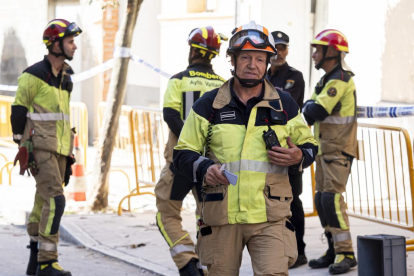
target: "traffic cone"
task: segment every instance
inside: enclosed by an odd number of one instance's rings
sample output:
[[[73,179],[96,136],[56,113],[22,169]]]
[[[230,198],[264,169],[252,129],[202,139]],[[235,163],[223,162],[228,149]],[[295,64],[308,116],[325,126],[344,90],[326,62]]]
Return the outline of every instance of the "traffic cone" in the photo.
[[[83,161],[82,152],[79,146],[78,136],[75,134],[74,141],[74,154],[76,159],[76,163],[72,165],[72,175],[70,179],[69,184],[66,188],[67,192],[67,199],[72,199],[76,201],[86,201],[86,181],[84,173],[84,166]]]

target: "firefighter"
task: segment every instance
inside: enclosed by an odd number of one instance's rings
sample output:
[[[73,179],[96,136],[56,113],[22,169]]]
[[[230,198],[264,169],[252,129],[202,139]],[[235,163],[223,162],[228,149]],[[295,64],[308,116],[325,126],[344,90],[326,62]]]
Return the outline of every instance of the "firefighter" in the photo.
[[[357,145],[356,89],[353,79],[354,74],[344,61],[345,55],[349,52],[347,39],[340,31],[329,29],[318,34],[311,44],[316,49],[312,56],[317,70],[322,68],[326,73],[317,84],[311,99],[306,102],[303,109],[304,116],[309,125],[314,125],[314,134],[319,143],[319,150],[316,160],[316,172],[315,176],[316,184],[315,204],[322,226],[325,230],[325,235],[328,241],[328,249],[324,255],[318,259],[309,261],[309,266],[313,268],[324,268],[329,267],[330,274],[340,274],[345,273],[358,264],[353,250],[348,217],[346,213],[346,204],[342,195],[345,190],[353,159],[356,155]]]
[[[292,193],[288,178],[288,166],[295,166],[299,170],[308,166],[313,162],[317,151],[317,143],[301,116],[297,104],[289,95],[275,88],[265,77],[270,58],[275,55],[274,41],[266,28],[253,21],[234,30],[227,52],[234,68],[233,77],[219,88],[207,93],[195,103],[185,123],[177,145],[174,151],[174,166],[192,182],[203,182],[202,198],[203,202],[198,234],[197,249],[201,263],[207,266],[209,275],[239,275],[243,249],[247,245],[250,254],[255,275],[288,275],[288,267],[295,263],[297,256],[294,226],[289,222]]]
[[[201,184],[194,183],[175,171],[172,163],[173,149],[176,145],[184,123],[194,102],[206,92],[222,85],[226,81],[214,72],[211,63],[212,59],[218,55],[222,41],[226,37],[216,33],[211,26],[203,28],[197,28],[192,30],[188,38],[188,43],[190,47],[187,69],[173,76],[169,81],[164,98],[163,113],[165,121],[170,129],[168,142],[165,151],[166,164],[161,173],[161,177],[156,186],[155,190],[158,213],[156,218],[159,229],[169,246],[171,255],[181,275],[204,275],[197,255],[194,251],[194,244],[188,232],[182,228],[180,215],[183,199],[191,190],[197,204],[196,214],[198,214],[201,191]]]
[[[275,42],[275,47],[278,55],[271,60],[271,67],[268,71],[267,77],[273,85],[289,93],[296,102],[301,110],[302,109],[304,96],[305,83],[302,73],[296,69],[288,65],[286,58],[289,52],[289,36],[280,31],[276,31],[271,33]],[[292,217],[289,219],[295,228],[295,230],[298,252],[298,257],[296,263],[290,268],[295,268],[307,263],[307,259],[305,253],[305,245],[304,240],[305,220],[303,207],[301,199],[299,197],[302,193],[303,184],[302,181],[302,172],[299,172],[293,168],[289,168],[289,181],[292,188],[293,200],[291,206]]]
[[[65,200],[62,184],[68,184],[74,158],[72,154],[74,130],[70,129],[70,110],[69,103],[73,85],[70,76],[73,72],[69,65],[65,63],[65,59],[72,60],[77,47],[73,39],[83,31],[73,22],[71,23],[62,19],[54,19],[48,23],[43,34],[43,41],[48,49],[48,53],[43,60],[27,68],[19,79],[15,100],[12,105],[11,122],[14,141],[19,144],[19,151],[16,158],[24,175],[25,168],[32,173],[36,182],[36,190],[34,206],[29,218],[27,229],[30,239],[30,259],[27,270],[27,275],[48,276],[70,276],[71,273],[62,269],[59,264],[57,247],[59,240],[59,228],[65,205]]]

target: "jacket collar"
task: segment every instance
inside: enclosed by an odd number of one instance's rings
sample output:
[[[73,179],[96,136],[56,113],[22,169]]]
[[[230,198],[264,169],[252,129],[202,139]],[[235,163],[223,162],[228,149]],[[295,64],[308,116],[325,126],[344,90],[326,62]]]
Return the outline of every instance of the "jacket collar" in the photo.
[[[266,79],[265,79],[263,83],[264,87],[264,93],[263,100],[256,105],[256,107],[267,107],[275,110],[276,111],[282,111],[283,109],[279,94],[279,93],[271,83]],[[218,92],[213,102],[213,109],[220,109],[229,104],[232,98],[231,93],[231,89],[230,85],[234,78],[232,78],[227,81],[220,87]],[[269,101],[279,101],[281,110],[277,110],[271,106],[270,107]]]
[[[212,69],[212,64],[202,63],[194,63],[190,64],[187,68],[188,69],[190,69],[198,67],[203,67],[208,69]]]
[[[70,66],[65,62],[63,63],[62,69],[63,75],[70,75],[74,74],[74,72]],[[58,76],[60,72],[56,71],[51,64],[46,54],[44,57],[44,61],[49,67],[52,73],[55,77],[59,77]]]

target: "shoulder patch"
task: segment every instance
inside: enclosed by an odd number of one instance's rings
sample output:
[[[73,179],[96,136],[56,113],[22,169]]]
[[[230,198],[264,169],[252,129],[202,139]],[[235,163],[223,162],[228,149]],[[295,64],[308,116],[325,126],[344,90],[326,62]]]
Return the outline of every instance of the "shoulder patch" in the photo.
[[[337,89],[335,87],[331,87],[327,92],[328,96],[333,97],[335,97],[337,94]]]
[[[292,86],[293,88],[293,86],[295,82],[295,80],[289,79],[287,79],[285,84],[284,89],[290,89]]]

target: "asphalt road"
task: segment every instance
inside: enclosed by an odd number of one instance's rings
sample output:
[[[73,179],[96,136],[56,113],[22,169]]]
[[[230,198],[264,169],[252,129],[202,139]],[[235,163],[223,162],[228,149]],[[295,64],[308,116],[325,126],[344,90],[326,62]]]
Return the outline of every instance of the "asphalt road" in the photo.
[[[100,276],[111,275],[122,276],[126,275],[143,276],[151,276],[156,275],[123,262],[86,249],[82,247],[77,246],[63,242],[59,243],[59,262],[64,269],[71,271],[73,276]],[[29,242],[27,234],[24,228],[8,225],[0,225],[0,276],[25,276],[26,269],[29,256],[29,249],[26,248]]]

